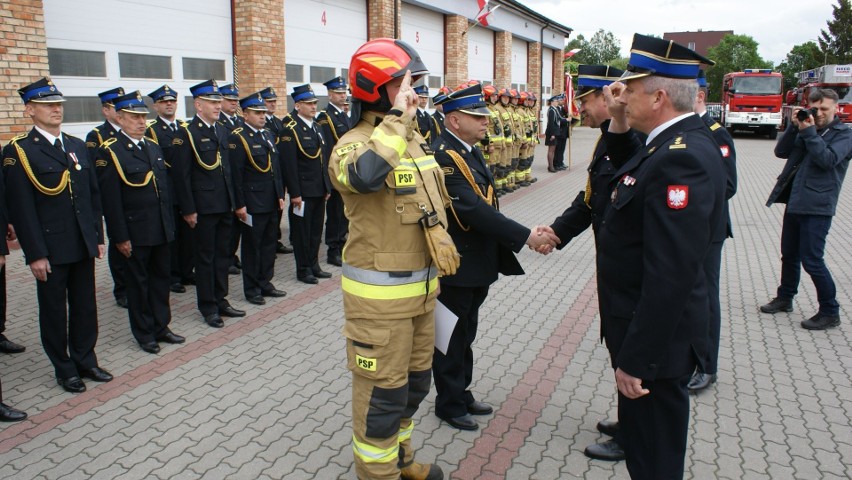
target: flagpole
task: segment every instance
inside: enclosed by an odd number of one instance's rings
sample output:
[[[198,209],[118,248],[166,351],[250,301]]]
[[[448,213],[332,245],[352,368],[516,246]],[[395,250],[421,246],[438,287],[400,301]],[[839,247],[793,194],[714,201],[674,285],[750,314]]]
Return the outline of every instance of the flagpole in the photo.
[[[463,36],[472,28],[482,23],[482,20],[485,19],[494,12],[499,9],[503,5],[496,5],[492,8],[488,10],[488,4],[486,1],[485,7],[477,14],[477,18],[475,22],[467,27],[462,33],[461,36]]]

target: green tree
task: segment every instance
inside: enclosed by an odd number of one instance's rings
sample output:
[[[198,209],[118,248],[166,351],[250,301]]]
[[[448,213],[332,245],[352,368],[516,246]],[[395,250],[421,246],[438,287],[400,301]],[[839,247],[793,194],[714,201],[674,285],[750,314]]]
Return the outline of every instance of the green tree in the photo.
[[[824,53],[815,42],[810,41],[803,44],[794,46],[783,61],[778,65],[777,69],[783,74],[784,78],[785,91],[794,88],[797,84],[797,80],[796,73],[815,68],[823,64],[824,58]]]
[[[599,29],[593,36],[588,43],[588,50],[583,58],[591,64],[605,64],[620,57],[620,52],[621,46],[619,41],[612,32],[606,31]]]
[[[588,49],[588,42],[582,34],[578,34],[575,38],[569,41],[566,45],[564,52],[567,53],[575,49],[581,50],[573,56],[563,59],[563,63],[565,67],[566,71],[570,72],[572,75],[576,75],[577,71],[577,66],[582,63],[588,63],[582,60],[584,54]]]
[[[608,65],[625,71],[629,62],[629,57],[621,57],[623,58],[618,58],[608,62]]]
[[[833,7],[833,20],[827,21],[828,31],[822,29],[819,41],[820,47],[825,54],[826,60],[828,64],[843,64],[852,63],[852,3],[848,0],[838,0],[838,5]]]
[[[726,73],[741,71],[747,68],[773,68],[772,63],[764,60],[758,53],[758,42],[748,35],[740,35],[728,34],[715,46],[708,49],[708,57],[716,62],[715,66],[707,68],[706,75],[709,86],[709,101],[716,102],[721,100],[722,79]]]

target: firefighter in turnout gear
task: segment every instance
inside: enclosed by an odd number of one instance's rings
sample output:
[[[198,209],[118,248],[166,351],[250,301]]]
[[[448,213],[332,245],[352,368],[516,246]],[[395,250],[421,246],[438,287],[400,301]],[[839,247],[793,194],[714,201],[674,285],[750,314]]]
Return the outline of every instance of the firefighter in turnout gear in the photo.
[[[496,181],[498,190],[504,194],[509,193],[515,189],[511,185],[515,182],[510,181],[511,163],[513,157],[514,143],[516,134],[512,114],[510,109],[511,95],[508,89],[503,88],[499,90],[499,102],[495,106],[499,114],[503,127],[503,152],[500,158],[500,162],[497,167]]]
[[[350,219],[349,239],[344,249],[342,284],[348,369],[352,372],[352,413],[353,447],[357,476],[361,479],[444,479],[439,466],[414,462],[412,439],[414,414],[430,390],[432,357],[434,348],[434,311],[439,275],[452,275],[459,267],[460,257],[446,230],[447,220],[445,209],[450,205],[442,173],[426,141],[416,130],[415,112],[419,101],[410,84],[429,73],[417,53],[407,44],[399,40],[375,39],[361,46],[352,57],[349,73],[353,97],[352,116],[355,126],[336,144],[329,163],[329,173],[335,188],[341,193]]]
[[[495,188],[498,194],[502,194],[497,176],[497,170],[504,153],[504,129],[499,110],[495,107],[498,102],[497,89],[492,85],[484,85],[483,92],[490,115],[489,119],[488,136],[489,140],[487,149],[483,149],[483,153],[490,171],[495,180]]]

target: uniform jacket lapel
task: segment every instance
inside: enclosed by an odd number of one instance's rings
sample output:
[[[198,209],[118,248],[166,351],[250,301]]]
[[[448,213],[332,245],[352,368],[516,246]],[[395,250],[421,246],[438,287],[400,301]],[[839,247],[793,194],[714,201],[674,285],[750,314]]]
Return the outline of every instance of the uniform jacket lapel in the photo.
[[[64,166],[68,166],[68,159],[66,154],[52,144],[34,128],[33,129],[30,134],[34,143],[39,146],[40,150],[45,156],[54,160]],[[69,148],[71,142],[63,141],[64,148]]]

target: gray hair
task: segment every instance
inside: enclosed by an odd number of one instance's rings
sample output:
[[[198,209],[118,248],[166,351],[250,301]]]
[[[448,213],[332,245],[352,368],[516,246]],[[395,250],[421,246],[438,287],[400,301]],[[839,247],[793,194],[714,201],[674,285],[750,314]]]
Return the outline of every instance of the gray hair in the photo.
[[[699,88],[695,79],[679,79],[656,76],[644,77],[643,82],[645,93],[649,94],[659,90],[665,91],[670,99],[673,107],[678,112],[683,113],[692,112]]]

